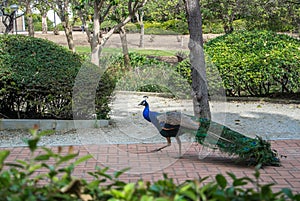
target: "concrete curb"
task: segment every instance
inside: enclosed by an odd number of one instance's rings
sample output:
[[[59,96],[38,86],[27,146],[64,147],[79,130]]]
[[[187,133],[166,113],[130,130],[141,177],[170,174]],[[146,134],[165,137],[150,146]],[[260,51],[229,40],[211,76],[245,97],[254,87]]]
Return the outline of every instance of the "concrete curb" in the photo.
[[[33,128],[34,125],[38,125],[41,130],[68,130],[72,129],[91,128],[97,128],[106,126],[110,125],[108,120],[57,120],[51,119],[47,120],[41,119],[0,119],[0,130],[9,129],[28,129]]]

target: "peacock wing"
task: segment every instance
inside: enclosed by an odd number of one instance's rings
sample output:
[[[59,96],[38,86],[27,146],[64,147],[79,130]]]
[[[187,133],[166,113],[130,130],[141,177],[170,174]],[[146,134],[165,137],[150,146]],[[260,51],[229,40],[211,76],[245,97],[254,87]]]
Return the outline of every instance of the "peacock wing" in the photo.
[[[198,130],[200,123],[195,121],[189,116],[185,114],[179,112],[171,111],[173,112],[169,112],[163,113],[161,114],[156,117],[159,123],[174,125],[178,125],[181,127],[188,128],[186,129]]]

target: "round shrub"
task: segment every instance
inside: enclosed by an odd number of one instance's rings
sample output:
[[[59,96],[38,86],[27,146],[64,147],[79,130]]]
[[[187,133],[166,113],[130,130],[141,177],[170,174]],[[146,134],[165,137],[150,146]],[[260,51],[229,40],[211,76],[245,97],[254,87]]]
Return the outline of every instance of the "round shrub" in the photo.
[[[263,96],[281,93],[295,93],[300,92],[300,40],[283,34],[277,34],[273,32],[265,31],[240,31],[218,37],[208,42],[205,46],[206,53],[211,57],[211,61],[216,65],[222,78],[224,86],[228,95],[235,96]]]
[[[71,52],[67,49],[52,42],[47,40],[20,35],[0,35],[0,110],[1,116],[8,118],[44,118],[69,119],[73,119],[72,102],[72,96],[75,79],[84,62],[84,58],[76,54]],[[106,93],[99,93],[97,96],[97,109],[96,113],[107,116]],[[81,112],[83,118],[89,118],[87,113]],[[89,68],[96,68],[92,64]],[[100,87],[106,84],[101,84]]]

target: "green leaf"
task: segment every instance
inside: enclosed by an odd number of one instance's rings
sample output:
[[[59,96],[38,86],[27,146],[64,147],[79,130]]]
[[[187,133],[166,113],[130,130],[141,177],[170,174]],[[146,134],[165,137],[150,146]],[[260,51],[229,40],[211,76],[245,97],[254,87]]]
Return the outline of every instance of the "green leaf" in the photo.
[[[124,195],[126,200],[131,200],[134,192],[135,190],[135,184],[133,183],[129,183],[125,185],[124,188]]]
[[[185,196],[192,200],[197,200],[197,196],[195,192],[196,191],[194,191],[191,189],[185,189],[187,190],[182,190],[181,189],[180,194]]]
[[[125,197],[123,193],[123,192],[120,191],[115,189],[111,189],[110,191],[112,195],[116,198],[120,198],[118,199],[122,198],[120,199],[125,199]]]
[[[39,147],[37,145],[40,139],[39,138],[36,138],[32,139],[23,139],[23,140],[28,146],[31,152],[33,152]]]
[[[29,165],[28,162],[27,162],[23,160],[18,159],[15,161],[26,167]]]
[[[69,154],[60,158],[60,159],[57,163],[57,165],[61,165],[60,164],[71,160],[78,156],[78,152],[77,154]]]
[[[228,172],[227,173],[234,181],[236,178],[236,177],[234,173]]]
[[[294,196],[291,190],[292,189],[287,188],[283,188],[281,191],[286,195],[289,197],[287,198],[293,199]]]
[[[7,157],[9,156],[10,152],[9,150],[4,150],[0,151],[0,171],[2,169],[3,165],[4,162]]]
[[[233,182],[233,186],[242,186],[247,184],[249,182],[246,182],[244,178],[238,178],[240,179],[235,179]]]
[[[92,155],[86,155],[82,157],[75,161],[74,164],[76,166],[81,163],[90,159],[91,157],[92,159]]]
[[[49,154],[45,154],[43,155],[39,155],[33,159],[36,161],[40,161],[49,160],[50,158]]]
[[[121,170],[114,173],[114,177],[117,178],[124,173],[129,170],[131,169],[129,168],[125,168]]]
[[[101,170],[98,166],[97,168],[98,170],[99,171],[95,172],[95,174],[106,178],[110,180],[114,179],[112,178],[113,177],[106,173],[106,171],[110,168],[106,167],[102,169]]]
[[[219,174],[217,175],[216,176],[216,180],[219,186],[223,189],[227,186],[227,181],[225,177],[223,175]]]
[[[15,167],[22,169],[24,169],[26,168],[22,165],[14,163],[5,163],[6,166]],[[26,164],[26,166],[27,166],[27,165]]]
[[[171,199],[169,198],[158,197],[160,198],[156,198],[155,201],[171,201]]]
[[[36,170],[41,168],[42,166],[42,164],[36,164],[32,166],[29,166],[31,167],[27,170],[31,173],[36,171]]]
[[[146,195],[144,195],[142,196],[140,201],[154,201],[154,197],[152,196]]]

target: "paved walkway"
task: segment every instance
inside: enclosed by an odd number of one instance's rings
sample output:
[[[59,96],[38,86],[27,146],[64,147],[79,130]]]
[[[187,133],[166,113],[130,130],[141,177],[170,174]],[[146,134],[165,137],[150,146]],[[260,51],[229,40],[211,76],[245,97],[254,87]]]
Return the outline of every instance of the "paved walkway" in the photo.
[[[169,177],[173,177],[175,182],[180,183],[188,179],[201,178],[209,176],[209,182],[218,173],[226,174],[226,172],[232,172],[238,177],[249,176],[253,178],[254,167],[249,167],[242,164],[236,163],[234,158],[229,157],[218,152],[207,152],[207,150],[201,151],[199,156],[199,151],[202,148],[196,144],[189,143],[185,143],[183,148],[184,152],[183,158],[176,158],[177,152],[177,144],[173,142],[173,145],[160,152],[154,153],[146,153],[164,144],[136,144],[98,145],[74,146],[74,152],[79,151],[80,155],[92,154],[93,158],[84,163],[80,164],[74,171],[74,175],[89,180],[93,179],[86,172],[94,171],[96,166],[102,167],[109,166],[111,172],[128,167],[132,169],[121,176],[121,180],[125,181],[134,182],[140,179],[155,181],[163,178],[163,173],[167,173]],[[276,191],[286,187],[290,188],[295,192],[300,193],[300,140],[277,140],[272,142],[272,147],[277,150],[279,154],[286,155],[286,158],[281,158],[282,163],[282,167],[266,167],[260,170],[262,183],[275,183],[274,190]],[[18,159],[25,159],[29,157],[29,149],[24,147],[0,148],[0,150],[7,149],[11,151],[11,153],[6,162],[12,162]],[[67,148],[62,149],[67,153]],[[51,147],[55,150],[58,147]]]

